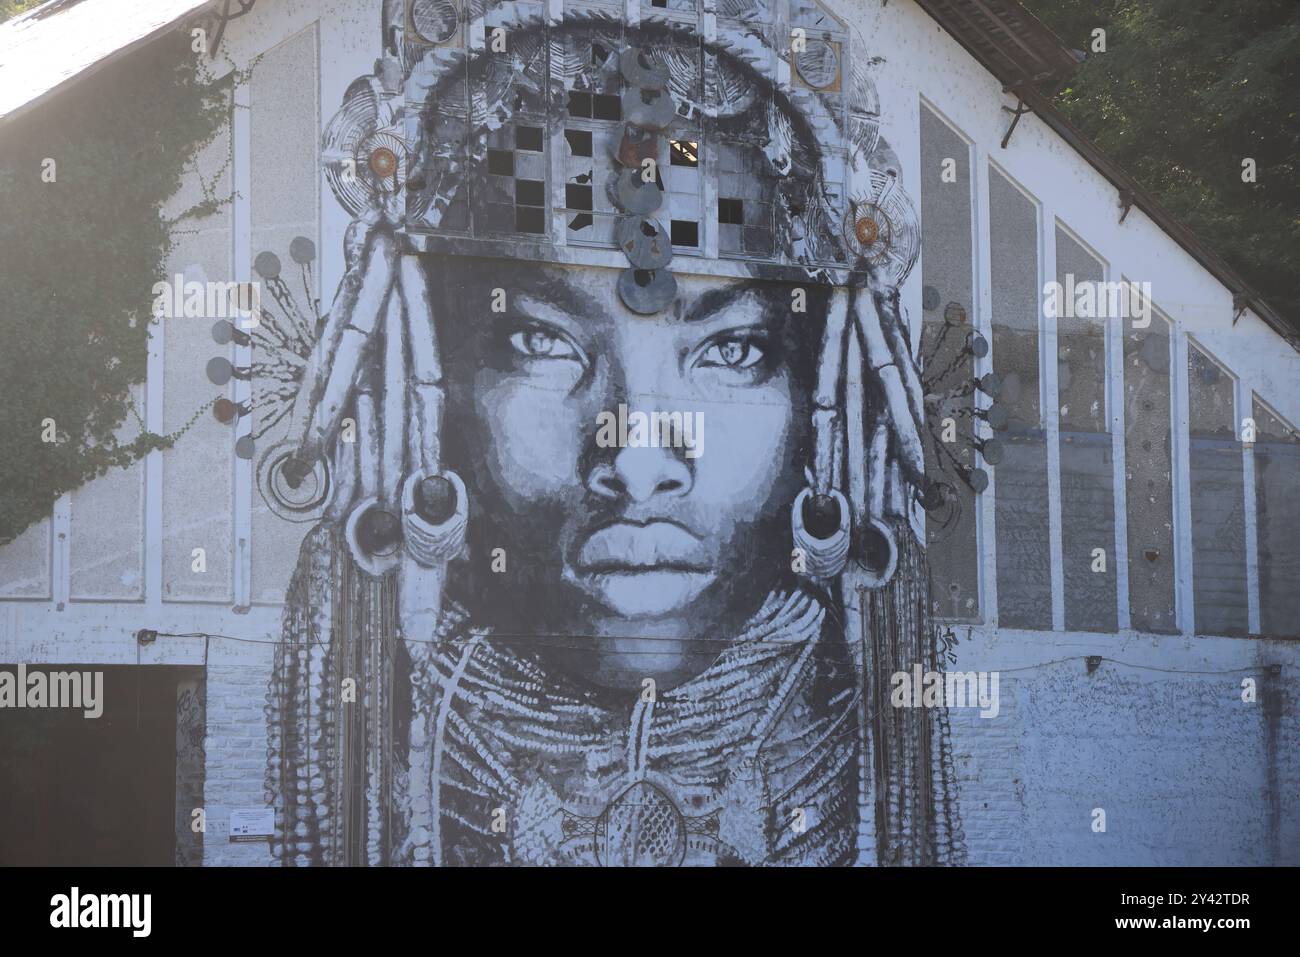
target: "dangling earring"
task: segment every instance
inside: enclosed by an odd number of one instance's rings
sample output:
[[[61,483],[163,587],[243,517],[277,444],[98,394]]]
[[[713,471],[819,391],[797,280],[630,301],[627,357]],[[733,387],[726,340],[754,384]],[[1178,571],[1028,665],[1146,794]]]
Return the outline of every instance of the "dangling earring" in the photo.
[[[463,482],[454,472],[446,471],[429,477],[422,471],[416,471],[406,478],[402,492],[402,523],[406,548],[421,566],[434,567],[456,558],[464,547],[468,516],[467,492]]]
[[[856,562],[862,574],[861,583],[873,589],[882,587],[892,579],[897,566],[898,551],[893,531],[886,523],[872,516],[858,534]]]
[[[345,524],[345,536],[355,562],[370,575],[379,577],[398,565],[401,549],[405,549],[420,566],[432,568],[443,564],[459,555],[464,546],[468,513],[465,486],[458,476],[448,471],[432,477],[418,471],[409,476],[403,485],[400,518],[381,506],[376,496],[367,497],[353,508]]]
[[[379,578],[397,566],[402,540],[402,527],[400,519],[390,511],[382,507],[377,497],[371,496],[358,503],[350,512],[344,526],[345,539],[355,564],[369,575]]]
[[[850,542],[850,515],[847,500],[838,490],[830,489],[828,493],[814,493],[811,488],[805,488],[795,499],[791,513],[792,537],[796,551],[803,556],[804,574],[811,578],[821,580],[833,578],[843,570],[848,558]]]
[[[427,640],[427,636],[437,633],[441,616],[446,563],[460,556],[464,550],[468,516],[468,498],[463,481],[453,472],[445,470],[431,476],[420,469],[407,477],[403,484],[401,500],[404,547],[400,567],[401,628],[403,635]]]

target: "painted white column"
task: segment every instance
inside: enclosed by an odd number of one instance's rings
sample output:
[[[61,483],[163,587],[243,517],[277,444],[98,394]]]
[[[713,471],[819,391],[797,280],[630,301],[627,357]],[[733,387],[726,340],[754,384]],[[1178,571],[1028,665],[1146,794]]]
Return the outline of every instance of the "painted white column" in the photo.
[[[1114,557],[1117,611],[1117,631],[1123,632],[1131,629],[1127,527],[1127,481],[1125,431],[1125,396],[1124,337],[1129,331],[1127,317],[1119,316],[1105,319],[1105,340],[1107,357],[1105,374],[1107,414],[1111,440],[1112,457]],[[1104,279],[1108,282],[1115,280],[1114,260],[1108,257],[1104,261]]]
[[[1038,280],[1040,331],[1040,401],[1046,438],[1050,566],[1053,631],[1063,631],[1065,627],[1061,511],[1058,361],[1057,319],[1047,315],[1041,290],[1048,279],[1056,280],[1056,215],[1051,206],[1039,200],[1039,276]]]
[[[163,557],[163,451],[156,449],[149,452],[145,461],[144,573],[145,584],[144,595],[147,607],[157,609],[162,605]],[[154,434],[162,434],[164,429],[164,357],[165,337],[162,319],[155,319],[150,322],[148,344],[145,391],[145,427]]]
[[[971,148],[973,274],[974,303],[973,328],[988,342],[989,350],[985,357],[974,359],[974,373],[977,378],[993,371],[991,240],[988,157],[986,151],[976,143]],[[989,485],[980,497],[976,518],[977,553],[979,557],[978,582],[981,617],[985,624],[996,627],[998,619],[997,599],[996,490],[996,467],[986,467],[981,454],[976,460],[989,473]],[[981,438],[993,437],[993,432],[986,422],[976,417],[973,421],[975,434]],[[974,406],[986,408],[990,404],[977,389],[973,396]]]
[[[248,83],[237,83],[233,91],[232,136],[232,176],[234,195],[232,201],[233,279],[241,284],[252,280],[251,195],[251,91]],[[233,503],[233,559],[232,564],[234,605],[235,611],[246,611],[250,605],[251,587],[251,520],[253,461],[237,455],[234,460]],[[252,381],[235,378],[231,380],[233,402],[240,405],[252,399]],[[232,362],[238,368],[248,368],[253,360],[251,346],[234,344]],[[252,442],[253,415],[239,417],[235,429],[236,441]]]
[[[52,513],[52,562],[51,595],[56,610],[62,612],[68,605],[70,593],[70,553],[69,548],[71,513],[71,493],[64,493],[54,503]]]
[[[718,151],[713,137],[701,136],[697,146],[698,169],[701,186],[701,206],[699,218],[700,239],[703,256],[708,259],[717,259],[719,242],[718,211]],[[707,44],[717,40],[717,27],[714,0],[704,0],[704,12],[701,25],[703,39]]]
[[[1173,412],[1171,439],[1173,451],[1174,494],[1175,592],[1176,620],[1180,631],[1186,636],[1194,633],[1193,557],[1191,527],[1190,436],[1188,361],[1188,342],[1183,322],[1174,320],[1171,329],[1173,356],[1170,377]]]
[[[1248,627],[1249,634],[1259,634],[1261,630],[1258,555],[1258,521],[1256,491],[1254,443],[1242,441],[1243,467],[1243,491]],[[1244,438],[1246,419],[1252,419],[1252,430],[1259,425],[1253,422],[1253,389],[1249,386],[1246,371],[1239,370],[1235,385],[1236,426],[1239,438]]]

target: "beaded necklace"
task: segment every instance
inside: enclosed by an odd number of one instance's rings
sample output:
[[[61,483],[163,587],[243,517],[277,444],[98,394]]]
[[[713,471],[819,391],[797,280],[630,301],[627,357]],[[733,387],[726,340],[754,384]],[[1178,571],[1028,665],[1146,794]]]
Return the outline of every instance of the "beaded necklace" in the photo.
[[[431,658],[428,707],[434,723],[429,790],[435,804],[432,858],[439,863],[487,859],[513,863],[660,864],[834,860],[852,846],[856,698],[851,692],[847,667],[838,670],[815,654],[824,646],[825,610],[813,595],[803,590],[770,595],[746,627],[705,671],[672,689],[647,697],[629,692],[625,708],[611,706],[560,671],[549,672],[535,654],[518,653],[486,632],[474,632],[461,608],[447,610],[440,651]]]

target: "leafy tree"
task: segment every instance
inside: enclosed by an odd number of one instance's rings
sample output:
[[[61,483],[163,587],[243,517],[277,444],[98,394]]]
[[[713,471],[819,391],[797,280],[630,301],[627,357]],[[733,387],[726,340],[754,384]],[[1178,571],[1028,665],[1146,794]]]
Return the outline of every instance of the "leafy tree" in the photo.
[[[37,6],[46,0],[0,0],[0,23]]]
[[[1300,103],[1300,5],[1293,0],[1108,0],[1023,0],[1023,4],[1055,31],[1067,45],[1088,55],[1057,100],[1063,113],[1243,275],[1295,328],[1300,329],[1300,129],[1296,119]],[[1256,183],[1243,182],[1243,159],[1256,161]],[[1094,29],[1105,30],[1105,52],[1094,51]]]
[[[0,123],[0,446],[0,545],[49,514],[56,497],[171,440],[144,432],[131,443],[120,443],[114,435],[133,410],[130,389],[144,380],[153,283],[162,279],[172,226],[161,216],[161,206],[178,188],[187,163],[212,138],[227,114],[225,92],[199,80],[187,33],[177,31],[105,67],[88,82],[76,82],[29,111]],[[58,441],[42,441],[52,429]]]

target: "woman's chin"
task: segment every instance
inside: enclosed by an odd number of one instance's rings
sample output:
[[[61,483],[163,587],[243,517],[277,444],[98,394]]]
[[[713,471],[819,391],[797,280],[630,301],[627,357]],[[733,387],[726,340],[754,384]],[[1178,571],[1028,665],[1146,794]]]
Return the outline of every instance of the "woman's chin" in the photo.
[[[675,617],[687,614],[706,589],[715,581],[716,573],[671,569],[648,568],[644,569],[579,573],[573,576],[572,581],[613,616],[630,619]]]

